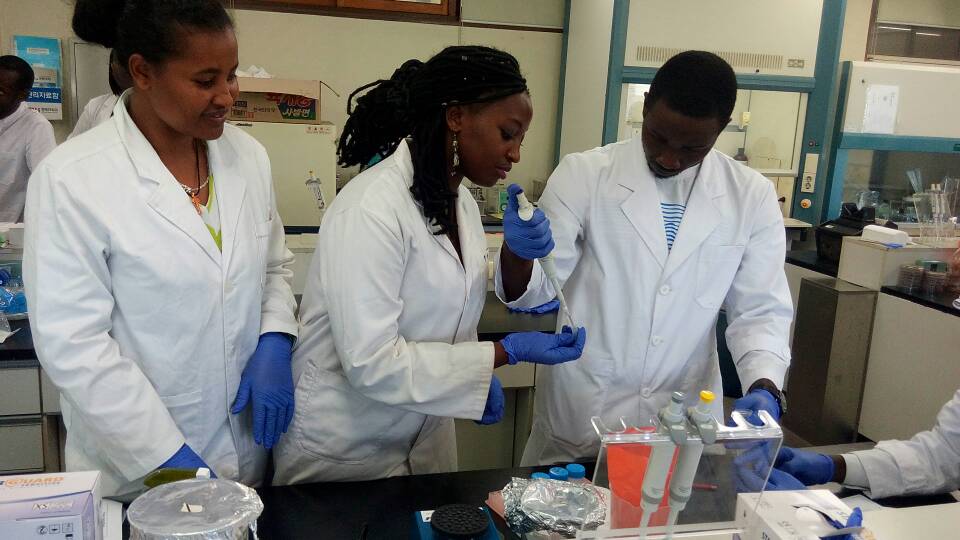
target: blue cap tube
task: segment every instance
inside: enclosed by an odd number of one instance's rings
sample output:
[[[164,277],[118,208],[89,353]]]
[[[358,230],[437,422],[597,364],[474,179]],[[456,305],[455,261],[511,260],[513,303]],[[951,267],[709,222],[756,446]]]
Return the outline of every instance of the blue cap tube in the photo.
[[[585,468],[583,465],[576,463],[571,463],[566,466],[570,480],[582,479],[585,478],[586,472]]]
[[[551,479],[564,481],[568,480],[569,474],[567,469],[560,467],[552,467],[549,471],[549,475]]]

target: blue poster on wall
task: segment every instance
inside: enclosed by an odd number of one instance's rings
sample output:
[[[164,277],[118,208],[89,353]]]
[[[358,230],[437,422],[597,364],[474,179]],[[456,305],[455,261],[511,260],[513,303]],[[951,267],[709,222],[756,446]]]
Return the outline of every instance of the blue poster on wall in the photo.
[[[63,116],[62,81],[62,65],[60,40],[56,38],[17,35],[13,37],[14,54],[28,62],[33,69],[35,78],[34,85],[26,102],[29,107],[41,113],[49,120],[62,120]]]

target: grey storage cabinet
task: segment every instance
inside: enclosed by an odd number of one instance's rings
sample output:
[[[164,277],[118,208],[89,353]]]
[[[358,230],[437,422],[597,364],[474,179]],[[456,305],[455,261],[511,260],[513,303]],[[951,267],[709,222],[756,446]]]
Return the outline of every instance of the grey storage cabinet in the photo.
[[[45,470],[44,436],[39,368],[35,360],[12,360],[0,363],[0,474],[37,472]]]
[[[796,314],[789,382],[786,389],[788,400],[788,414],[784,416],[783,423],[798,436],[813,445],[826,445],[856,442],[877,294],[877,292],[833,278],[803,278],[801,282]]]
[[[43,439],[41,421],[41,416],[29,416],[27,417],[0,417],[0,470],[4,473],[33,472],[44,470]]]
[[[41,406],[39,371],[35,366],[26,367],[26,363],[16,363],[25,367],[11,367],[0,369],[0,416],[41,414]]]

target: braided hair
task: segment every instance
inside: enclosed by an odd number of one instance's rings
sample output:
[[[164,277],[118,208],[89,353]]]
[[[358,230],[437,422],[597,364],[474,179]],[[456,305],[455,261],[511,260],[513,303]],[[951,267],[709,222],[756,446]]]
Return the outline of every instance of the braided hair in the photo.
[[[373,158],[390,156],[403,138],[410,136],[414,142],[411,149],[414,177],[410,191],[437,235],[455,230],[451,207],[458,194],[449,187],[446,141],[447,129],[445,113],[447,106],[490,103],[528,90],[516,59],[506,52],[483,46],[450,46],[424,63],[418,60],[408,60],[386,80],[379,80],[358,88],[348,98],[348,117],[338,144],[338,162],[341,166],[366,165]]]

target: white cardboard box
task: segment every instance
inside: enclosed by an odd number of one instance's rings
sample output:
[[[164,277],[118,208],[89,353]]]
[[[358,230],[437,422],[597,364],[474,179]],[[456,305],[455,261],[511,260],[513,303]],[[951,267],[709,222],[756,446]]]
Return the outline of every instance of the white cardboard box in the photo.
[[[0,476],[0,538],[7,540],[102,540],[100,524],[100,473],[96,471],[86,472],[78,472],[8,476]]]
[[[934,247],[922,245],[909,245],[902,248],[890,248],[884,245],[849,236],[843,238],[841,255],[837,278],[873,290],[879,290],[885,286],[893,286],[897,284],[900,267],[905,264],[914,264],[918,260],[934,260],[949,261],[952,254],[957,248],[957,238],[944,242],[942,247]]]
[[[739,540],[819,540],[822,536],[832,533],[836,530],[830,525],[816,512],[807,508],[796,508],[807,506],[816,507],[841,523],[846,523],[852,510],[828,490],[803,490],[801,491],[768,491],[763,493],[761,498],[759,493],[742,493],[737,496],[736,520],[744,532],[739,535]],[[854,535],[854,539],[859,539],[859,535]]]

